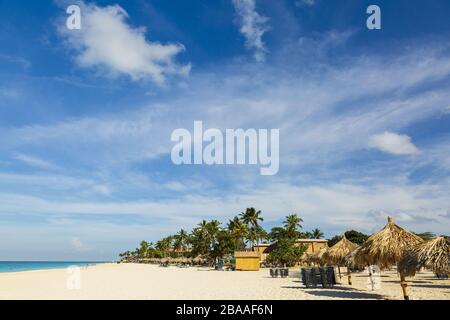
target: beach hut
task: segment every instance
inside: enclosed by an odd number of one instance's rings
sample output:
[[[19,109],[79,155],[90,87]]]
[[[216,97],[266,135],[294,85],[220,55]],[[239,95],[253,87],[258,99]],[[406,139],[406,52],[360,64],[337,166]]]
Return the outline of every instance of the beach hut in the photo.
[[[355,254],[355,262],[360,265],[364,265],[369,266],[369,276],[373,284],[371,266],[372,265],[377,265],[381,267],[390,267],[398,263],[406,252],[424,241],[421,238],[395,224],[392,218],[388,216],[388,221],[385,227],[371,236],[366,242],[362,244]],[[407,285],[404,274],[400,273],[401,282],[400,282],[405,300],[409,300],[407,292]]]
[[[398,264],[398,271],[406,276],[414,276],[422,268],[430,269],[437,274],[441,274],[450,275],[450,238],[441,236],[416,246],[415,248],[406,252],[404,256]]]
[[[260,254],[259,252],[249,251],[237,251],[234,253],[234,257],[236,260],[236,270],[245,271],[259,271],[260,265]]]
[[[337,266],[340,279],[342,278],[341,275],[340,266],[345,266],[346,264],[345,257],[350,253],[359,247],[358,245],[348,240],[344,235],[342,239],[332,247],[325,251],[321,259],[328,264],[333,264]],[[352,283],[349,268],[347,268],[348,282],[350,286]]]

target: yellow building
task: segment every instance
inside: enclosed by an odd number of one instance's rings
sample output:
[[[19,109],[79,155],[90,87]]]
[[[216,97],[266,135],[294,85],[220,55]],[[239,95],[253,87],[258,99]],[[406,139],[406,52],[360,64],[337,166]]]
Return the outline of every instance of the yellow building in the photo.
[[[321,239],[298,239],[295,244],[302,245],[300,244],[308,246],[307,247],[306,253],[311,254],[311,253],[315,253],[319,251],[324,248],[328,247],[328,243],[327,240]]]
[[[261,256],[259,252],[251,251],[237,251],[233,254],[236,260],[236,270],[245,271],[258,271],[260,267],[260,264]]]
[[[270,250],[268,248],[272,245],[268,244],[260,244],[253,246],[253,252],[257,252],[260,254],[260,258],[261,262],[266,261],[268,255]]]
[[[311,254],[319,251],[323,248],[324,248],[328,247],[327,240],[321,239],[299,239],[295,241],[297,245],[303,245],[307,246],[307,248],[306,253]],[[273,246],[273,244],[258,244],[253,247],[253,251],[259,253],[259,254],[261,258],[261,263],[265,261]]]

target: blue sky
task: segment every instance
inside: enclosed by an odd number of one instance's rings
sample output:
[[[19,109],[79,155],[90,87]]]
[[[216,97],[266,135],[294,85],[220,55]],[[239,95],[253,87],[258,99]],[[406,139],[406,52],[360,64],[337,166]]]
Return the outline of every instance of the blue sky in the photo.
[[[322,228],[328,237],[352,228],[371,233],[384,225],[388,213],[408,229],[448,234],[450,230],[450,4],[447,0],[421,1],[227,0],[85,1],[0,1],[0,260],[113,260],[119,252],[135,247],[140,240],[154,241],[181,228],[190,229],[202,219],[218,219],[225,222],[251,205],[262,210],[267,229],[280,223],[286,215],[296,211],[305,221],[305,229]],[[171,132],[178,128],[192,129],[194,120],[201,120],[208,128],[280,128],[280,172],[274,176],[261,176],[256,166],[175,166],[171,161]],[[70,31],[65,28],[66,6],[77,3],[82,9],[82,30]],[[366,29],[366,9],[371,3],[381,6],[382,30]]]

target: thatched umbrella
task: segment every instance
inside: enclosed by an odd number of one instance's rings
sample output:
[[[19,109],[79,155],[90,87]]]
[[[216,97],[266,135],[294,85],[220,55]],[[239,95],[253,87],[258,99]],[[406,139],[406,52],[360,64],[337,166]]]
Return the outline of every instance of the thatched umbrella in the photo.
[[[370,237],[366,242],[362,244],[360,249],[355,253],[355,262],[362,265],[363,264],[368,266],[372,265],[376,265],[384,267],[389,267],[397,264],[406,252],[424,241],[421,238],[395,224],[392,218],[388,216],[388,221],[385,227]],[[400,283],[402,287],[405,300],[409,300],[407,292],[407,285],[404,274],[400,273],[401,281]],[[372,280],[372,273],[369,266],[369,275]]]
[[[338,266],[339,276],[341,280],[340,266],[345,266],[345,258],[349,253],[358,248],[358,245],[348,240],[344,235],[340,241],[330,248],[323,254],[322,258],[326,263],[330,264],[334,264]],[[352,283],[351,280],[351,276],[349,271],[347,267],[348,278],[348,282],[351,286]]]
[[[441,236],[416,246],[416,247],[411,250],[406,252],[404,256],[398,264],[398,271],[406,276],[415,276],[416,272],[423,268],[431,269],[437,274],[445,274],[450,275],[450,238]]]
[[[364,270],[365,266],[357,263],[355,260],[355,257],[361,247],[358,245],[355,249],[346,255],[344,259],[345,266],[347,267],[348,275],[349,285],[352,285],[351,278],[351,269],[360,269]]]
[[[190,260],[186,257],[182,257],[181,260],[182,263],[188,263],[189,261]]]
[[[355,257],[361,247],[359,245],[358,247],[346,255],[344,259],[345,266],[348,268],[354,269],[357,268],[364,268],[365,266],[366,265],[359,264],[355,261]]]

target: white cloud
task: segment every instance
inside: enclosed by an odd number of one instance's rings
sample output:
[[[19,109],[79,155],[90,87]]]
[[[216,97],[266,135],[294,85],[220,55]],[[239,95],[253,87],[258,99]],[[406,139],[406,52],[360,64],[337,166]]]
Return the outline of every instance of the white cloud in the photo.
[[[297,0],[296,2],[295,0],[295,5],[298,7],[306,6],[310,7],[315,5],[317,1],[318,0]]]
[[[93,192],[106,196],[110,196],[112,193],[112,191],[110,187],[106,185],[95,185],[92,189]]]
[[[47,161],[40,159],[36,157],[23,154],[19,154],[14,157],[14,158],[30,166],[45,169],[56,169],[57,167],[51,163]]]
[[[223,221],[252,204],[263,210],[266,221],[281,219],[290,212],[298,211],[304,218],[308,228],[319,226],[330,233],[341,232],[350,227],[368,232],[383,225],[386,215],[391,214],[407,227],[419,231],[431,230],[448,234],[449,187],[440,171],[435,185],[418,185],[407,176],[425,161],[436,162],[449,159],[450,152],[448,140],[430,150],[433,143],[421,145],[422,157],[392,158],[388,164],[390,171],[368,158],[367,166],[352,167],[352,154],[367,147],[369,138],[384,132],[402,132],[405,128],[439,114],[448,106],[450,91],[444,81],[433,87],[433,81],[450,77],[450,58],[437,52],[431,44],[426,46],[432,49],[406,52],[394,58],[384,60],[374,56],[342,60],[340,65],[309,66],[307,72],[300,68],[293,71],[278,67],[257,68],[253,65],[215,70],[214,74],[197,74],[190,79],[188,95],[176,95],[165,104],[139,104],[146,107],[132,111],[133,106],[127,106],[119,113],[88,116],[77,119],[64,119],[59,122],[0,129],[4,140],[0,152],[6,154],[29,148],[62,163],[77,176],[84,176],[95,181],[74,187],[62,196],[51,194],[47,197],[17,188],[30,182],[18,181],[13,190],[6,181],[0,191],[0,214],[34,214],[57,219],[62,215],[104,215],[105,222],[113,215],[138,215],[162,225],[151,233],[144,230],[130,238],[144,235],[156,239],[181,227],[188,228],[204,218],[216,218]],[[208,127],[225,128],[280,128],[282,133],[280,161],[284,171],[274,180],[257,180],[249,168],[202,168],[198,170],[183,168],[181,177],[176,170],[161,168],[160,162],[170,159],[170,132],[178,127],[192,128],[193,120],[202,119]],[[194,177],[207,179],[211,185],[200,185],[194,191],[188,179]],[[108,188],[93,187],[97,185],[113,186],[114,198],[105,199],[101,193],[108,194]],[[80,189],[97,191],[96,196],[80,196]],[[119,232],[127,233],[134,228],[126,225],[115,226]],[[276,183],[292,173],[292,182]],[[90,242],[95,235],[77,235]],[[77,218],[72,226],[91,219]],[[331,46],[338,45],[325,39],[319,41]],[[98,170],[105,174],[97,182]],[[210,179],[211,172],[221,179]],[[418,148],[409,146],[409,154]],[[332,184],[345,179],[345,184]],[[170,190],[161,197],[162,189]],[[66,164],[61,159],[71,159]],[[303,177],[312,169],[309,177]]]
[[[249,190],[218,196],[187,195],[173,200],[147,201],[86,202],[54,201],[42,198],[0,193],[1,208],[0,214],[9,213],[45,214],[49,218],[66,214],[95,215],[135,215],[151,219],[161,219],[172,225],[174,229],[182,227],[189,228],[202,219],[217,219],[225,223],[230,218],[244,208],[253,205],[262,210],[266,222],[279,221],[292,212],[297,212],[301,215],[308,227],[319,226],[327,230],[336,230],[343,231],[349,228],[360,229],[369,233],[384,225],[387,215],[392,215],[408,228],[420,231],[431,230],[438,232],[448,233],[448,211],[450,207],[448,185],[426,185],[378,184],[374,185],[356,184],[341,184],[296,186],[287,182],[279,182],[253,190]],[[164,234],[154,234],[155,239]]]
[[[0,188],[8,189],[19,186],[22,190],[37,187],[43,189],[43,185],[48,190],[64,190],[85,189],[94,185],[95,185],[95,181],[88,179],[77,178],[63,175],[38,175],[6,173],[0,172]]]
[[[18,93],[17,89],[8,88],[2,87],[0,87],[0,98],[5,97],[3,98],[13,99],[19,97],[19,93]]]
[[[8,63],[11,63],[16,64],[20,66],[24,69],[26,69],[30,68],[31,64],[32,63],[28,60],[22,57],[18,56],[9,56],[11,55],[0,54],[0,61],[4,61]]]
[[[421,153],[416,146],[411,142],[411,138],[408,136],[390,132],[385,132],[381,134],[372,135],[369,140],[369,147],[372,148],[381,150],[381,151],[395,155],[413,155]]]
[[[450,105],[447,107],[446,107],[444,111],[442,112],[447,115],[450,114]]]
[[[249,49],[255,50],[254,57],[259,62],[264,60],[267,50],[263,41],[262,37],[269,29],[267,23],[269,19],[266,17],[259,14],[256,10],[255,0],[233,0],[233,4],[239,19],[240,31],[246,39],[246,44]]]
[[[66,39],[71,48],[77,53],[76,60],[81,67],[101,69],[112,75],[119,74],[129,75],[134,80],[150,78],[158,84],[163,84],[168,74],[188,75],[190,70],[190,65],[180,65],[175,62],[175,57],[185,49],[182,44],[164,44],[146,39],[146,28],[134,28],[126,22],[128,15],[126,11],[118,5],[101,7],[91,4],[82,4],[82,30],[74,30],[60,29],[61,33]]]

